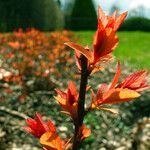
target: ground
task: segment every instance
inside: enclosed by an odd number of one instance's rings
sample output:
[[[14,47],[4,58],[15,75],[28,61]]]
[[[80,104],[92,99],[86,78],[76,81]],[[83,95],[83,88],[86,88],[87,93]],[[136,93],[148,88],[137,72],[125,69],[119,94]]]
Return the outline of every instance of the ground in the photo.
[[[77,69],[73,59],[69,59],[71,55],[67,55],[67,59],[63,57],[64,63],[58,64],[55,66],[63,76],[56,75],[50,72],[48,76],[52,82],[47,82],[47,78],[37,78],[34,73],[31,81],[31,76],[23,75],[31,82],[27,82],[25,88],[29,87],[26,94],[20,87],[20,90],[18,86],[1,81],[1,94],[0,119],[0,148],[3,150],[27,150],[34,149],[33,146],[40,150],[41,148],[36,139],[35,139],[30,135],[25,133],[21,127],[25,125],[24,114],[33,118],[36,111],[42,114],[47,121],[50,117],[53,120],[57,127],[57,131],[62,138],[70,137],[72,136],[73,128],[72,123],[70,118],[60,112],[61,108],[60,107],[53,98],[56,94],[54,88],[66,89],[68,82],[71,80],[75,81],[76,85],[79,85],[79,77],[74,75],[77,71]],[[92,149],[93,150],[128,150],[132,149],[141,150],[148,150],[150,147],[149,139],[150,131],[150,120],[149,116],[150,112],[149,108],[150,104],[149,100],[150,92],[143,92],[141,97],[136,101],[110,106],[119,110],[119,115],[115,115],[101,111],[96,111],[86,116],[84,123],[92,129],[92,135],[87,139],[83,145],[83,149],[86,150]],[[150,34],[142,32],[119,32],[120,43],[114,53],[117,58],[121,59],[122,65],[122,74],[121,78],[139,69],[147,68],[150,70],[149,62],[150,54],[149,46]],[[112,81],[116,68],[116,60],[113,61],[105,68],[105,70],[96,74],[89,79],[89,85],[96,91],[100,83],[109,83]],[[88,44],[91,45],[94,32],[92,31],[75,32],[75,34],[81,37],[75,42],[84,45]],[[49,46],[57,46],[48,49],[54,50],[52,52],[58,51],[56,48],[60,49],[63,45],[64,36],[61,38],[60,34],[55,33],[50,40],[45,40],[54,43],[56,37],[57,45],[53,44]],[[38,33],[39,36],[34,36],[35,40],[40,37],[42,42],[39,43],[43,46],[46,36],[42,33]],[[73,65],[69,66],[63,71],[67,61],[73,62]],[[91,99],[90,91],[87,96],[87,106]],[[66,54],[69,52],[73,53],[72,49],[65,49],[65,52],[60,54]],[[27,73],[31,72],[27,69],[24,69]],[[7,88],[5,92],[4,90],[3,85]],[[72,35],[73,34],[69,34],[69,40]],[[38,44],[35,44],[34,50]],[[65,31],[63,35],[67,35]],[[34,38],[30,38],[32,42]],[[57,62],[55,58],[53,62]],[[36,70],[39,63],[37,63]],[[22,98],[22,94],[25,94]],[[60,52],[57,56],[59,56]]]

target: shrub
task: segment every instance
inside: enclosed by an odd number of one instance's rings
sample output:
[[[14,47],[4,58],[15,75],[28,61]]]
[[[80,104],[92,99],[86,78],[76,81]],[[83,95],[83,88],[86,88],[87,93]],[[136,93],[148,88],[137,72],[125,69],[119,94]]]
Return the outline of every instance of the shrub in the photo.
[[[34,27],[44,31],[60,29],[63,28],[63,17],[57,4],[57,3],[52,0],[31,0],[33,1],[27,0],[23,0],[20,4],[20,0],[12,0],[6,1],[0,0],[0,31],[6,32],[12,31],[21,27],[21,28],[25,29],[30,27]]]
[[[96,29],[97,23],[97,17],[96,13],[92,0],[76,0],[73,8],[72,14],[70,18],[70,28],[74,30],[91,30]]]
[[[35,27],[41,30],[46,31],[53,30],[62,29],[64,25],[64,19],[62,14],[56,2],[53,1],[55,0],[35,0],[33,7],[34,7],[33,10],[34,10],[33,17],[35,19],[34,26]]]
[[[139,17],[133,17],[128,19],[123,23],[123,24],[120,29],[120,30],[131,31],[138,31],[136,30],[145,31],[150,31],[150,20],[145,18]]]

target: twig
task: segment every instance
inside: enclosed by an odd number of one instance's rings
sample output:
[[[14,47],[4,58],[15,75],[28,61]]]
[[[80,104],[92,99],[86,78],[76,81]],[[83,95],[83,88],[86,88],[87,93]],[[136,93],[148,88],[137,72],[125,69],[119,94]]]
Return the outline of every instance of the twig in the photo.
[[[24,114],[14,110],[12,110],[3,106],[1,108],[0,106],[0,111],[2,111],[10,114],[14,116],[16,116],[23,119],[27,119],[28,117],[28,116]]]

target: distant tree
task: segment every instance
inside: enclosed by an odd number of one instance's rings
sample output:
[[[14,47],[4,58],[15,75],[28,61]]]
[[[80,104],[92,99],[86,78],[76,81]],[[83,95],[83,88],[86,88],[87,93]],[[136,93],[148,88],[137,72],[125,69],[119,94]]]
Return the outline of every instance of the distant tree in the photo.
[[[146,9],[143,5],[141,5],[137,7],[131,10],[130,9],[129,17],[145,17],[145,13]]]
[[[141,31],[145,31],[150,32],[150,19],[145,18],[141,17],[139,17],[133,16],[135,17],[131,17],[126,20],[121,27],[120,30],[127,31],[137,31],[137,30]]]
[[[59,6],[61,6],[61,1],[59,0],[57,1]]]
[[[4,2],[1,0],[0,1],[0,30],[2,31],[6,31],[7,27],[7,23],[6,20],[7,18],[6,17],[7,11],[6,11]]]
[[[73,7],[75,0],[65,0],[65,5],[64,3],[63,11],[65,15],[65,16],[69,17],[71,15]]]
[[[72,11],[74,3],[74,0],[65,0],[64,4],[62,8],[63,14],[64,14],[65,24],[65,28],[69,28],[70,27],[69,23],[70,25],[70,18]]]
[[[96,11],[94,7],[93,1],[91,0],[76,0],[73,7],[72,13],[70,19],[70,28],[74,30],[91,30],[96,28],[97,24],[97,18]]]
[[[30,18],[33,18],[28,16],[31,16],[32,12],[31,8],[32,6],[33,1],[27,0],[22,0],[20,3],[20,0],[0,0],[0,5],[1,9],[0,10],[0,26],[1,30],[5,30],[10,31],[17,28],[22,27],[24,28],[25,27],[28,25],[29,26],[31,25],[32,19]]]
[[[117,10],[119,13],[120,9],[119,5],[115,4],[114,3],[110,9],[110,15],[115,11]]]
[[[137,8],[139,12],[139,16],[141,17],[144,17],[145,15],[145,7],[142,5],[141,5]]]
[[[64,22],[63,14],[61,12],[60,8],[59,8],[57,3],[53,0],[34,0],[33,9],[34,26],[42,30],[46,31],[59,29],[63,28]]]
[[[62,13],[61,13],[59,8],[57,4],[54,0],[9,0],[0,0],[0,31],[8,31],[8,32],[21,27],[21,28],[25,29],[31,27],[35,27],[41,30],[47,31],[49,30],[53,30],[64,27],[63,26],[63,22],[64,22]]]

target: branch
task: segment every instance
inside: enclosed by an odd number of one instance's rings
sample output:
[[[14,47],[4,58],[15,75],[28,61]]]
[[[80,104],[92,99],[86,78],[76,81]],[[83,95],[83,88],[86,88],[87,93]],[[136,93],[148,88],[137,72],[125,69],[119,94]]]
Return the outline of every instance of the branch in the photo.
[[[78,136],[80,133],[79,134],[80,130],[80,127],[82,127],[85,114],[85,102],[86,88],[88,80],[88,74],[89,76],[87,67],[88,63],[87,58],[84,56],[82,54],[80,59],[81,61],[81,77],[80,88],[79,92],[78,107],[78,119],[76,123],[75,124],[75,128],[74,139],[73,146],[72,150],[78,150],[80,146],[81,141],[80,140],[79,138],[78,140]]]

